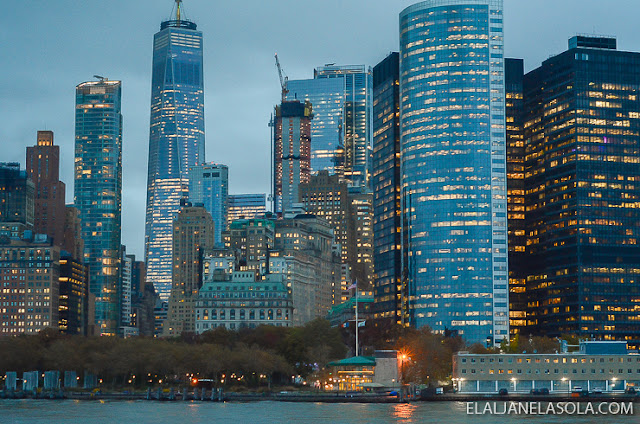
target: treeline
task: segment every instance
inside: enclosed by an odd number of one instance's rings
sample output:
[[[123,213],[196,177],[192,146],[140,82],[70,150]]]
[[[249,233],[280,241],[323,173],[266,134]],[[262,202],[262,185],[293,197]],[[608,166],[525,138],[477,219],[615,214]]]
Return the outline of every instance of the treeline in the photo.
[[[37,335],[0,338],[0,376],[9,371],[21,372],[39,370],[76,371],[80,376],[89,371],[108,385],[119,386],[132,385],[142,387],[150,385],[187,382],[191,376],[214,380],[215,386],[232,384],[254,387],[271,383],[289,384],[292,375],[308,376],[316,366],[323,367],[328,361],[344,358],[346,351],[340,332],[324,320],[316,320],[304,326],[291,328],[264,326],[253,329],[245,329],[235,332],[220,328],[199,335],[187,334],[182,337],[170,339],[97,337],[91,338],[62,335],[53,330],[45,330]]]
[[[329,378],[331,370],[322,370],[327,363],[354,355],[355,328],[331,328],[328,321],[319,319],[300,327],[289,328],[268,326],[234,331],[218,328],[199,335],[185,334],[178,338],[158,339],[140,337],[130,338],[65,336],[50,328],[32,336],[0,337],[0,377],[8,371],[24,372],[38,370],[76,371],[81,377],[85,372],[93,373],[106,385],[143,387],[170,384],[186,384],[192,376],[202,379],[211,379],[216,387],[233,385],[254,388],[271,384],[291,384],[291,376]],[[461,337],[454,334],[435,334],[427,327],[416,329],[380,323],[369,323],[359,331],[361,355],[373,356],[376,349],[394,349],[405,355],[401,365],[404,382],[427,384],[447,381],[452,373],[452,355],[462,350],[478,353],[554,353],[561,349],[559,340],[543,337],[516,337],[499,348],[488,348],[480,344],[467,345]],[[571,344],[577,344],[577,338],[564,337]]]

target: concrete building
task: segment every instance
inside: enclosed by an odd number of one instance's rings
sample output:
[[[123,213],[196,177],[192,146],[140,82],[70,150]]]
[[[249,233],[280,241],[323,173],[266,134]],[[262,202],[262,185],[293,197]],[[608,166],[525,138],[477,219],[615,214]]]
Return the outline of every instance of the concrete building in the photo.
[[[65,202],[65,185],[59,178],[59,164],[60,158],[59,147],[53,144],[54,135],[52,131],[37,131],[37,146],[27,147],[26,160],[26,169],[28,177],[33,181],[35,189],[34,212],[34,233],[49,235],[57,246],[63,247],[65,221],[66,217]]]
[[[82,226],[78,209],[72,206],[66,206],[65,211],[65,223],[64,227],[62,249],[70,253],[72,257],[79,261],[84,262],[84,242],[82,238]]]
[[[203,260],[204,252],[214,247],[214,225],[211,215],[201,204],[193,206],[188,202],[183,201],[183,207],[174,223],[173,240],[173,283],[168,305],[167,321],[164,325],[163,336],[178,336],[184,332],[194,333],[195,329],[195,304],[202,281]]]
[[[2,290],[0,294],[0,334],[6,336],[24,334],[35,334],[46,328],[58,329],[59,325],[60,249],[45,235],[38,235],[32,238],[10,239],[5,236],[0,239],[0,278],[2,282]]]
[[[324,170],[313,176],[309,182],[300,185],[299,200],[306,211],[328,221],[334,231],[336,242],[340,244],[341,259],[344,266],[341,276],[342,291],[346,291],[346,287],[354,281],[358,281],[361,288],[368,288],[373,274],[373,233],[372,228],[373,202],[373,193],[364,186],[349,185],[340,175],[329,175],[328,171]],[[346,294],[339,296],[339,303],[346,299]]]
[[[238,270],[256,270],[258,271],[266,266],[267,249],[273,247],[275,234],[275,225],[273,219],[257,218],[252,219],[240,219],[233,222],[229,226],[229,230],[224,233],[225,248],[232,251],[237,261]]]
[[[350,186],[348,192],[349,194],[350,218],[353,229],[354,244],[355,246],[354,257],[351,264],[353,281],[357,281],[359,287],[363,289],[370,289],[373,279],[374,274],[373,253],[374,236],[372,223],[373,221],[373,192],[366,186]]]
[[[298,202],[300,184],[308,182],[310,177],[310,136],[310,123],[313,117],[311,102],[289,101],[283,101],[280,105],[276,106],[274,116],[273,174],[274,212],[281,213],[285,212]]]
[[[282,327],[289,327],[293,325],[293,305],[291,294],[285,285],[283,275],[279,274],[270,274],[261,279],[255,271],[235,271],[230,274],[222,269],[202,286],[196,304],[196,322],[195,329],[197,334],[219,327],[235,330],[243,328],[254,328],[261,325],[270,325]]]
[[[293,317],[294,325],[302,325],[316,318],[325,317],[333,303],[334,292],[340,289],[340,261],[333,248],[334,240],[334,233],[327,221],[312,215],[300,214],[275,221],[275,235],[274,252],[270,252],[269,261],[269,267],[264,274],[285,274],[285,282],[292,293],[294,310]]]
[[[328,221],[334,231],[335,241],[340,245],[341,261],[348,266],[342,276],[343,284],[345,290],[351,278],[350,272],[356,257],[356,249],[355,234],[351,212],[348,183],[339,175],[330,175],[328,171],[322,170],[310,178],[309,182],[300,185],[299,202],[303,204],[306,211]]]
[[[551,393],[563,393],[586,390],[593,392],[620,392],[629,387],[640,388],[640,355],[627,353],[627,342],[585,341],[580,343],[580,351],[572,353],[539,354],[533,353],[511,354],[471,354],[467,352],[459,352],[453,356],[453,380],[458,391],[462,393],[496,393],[505,388],[509,393],[517,392],[528,393],[533,389],[547,389]]]

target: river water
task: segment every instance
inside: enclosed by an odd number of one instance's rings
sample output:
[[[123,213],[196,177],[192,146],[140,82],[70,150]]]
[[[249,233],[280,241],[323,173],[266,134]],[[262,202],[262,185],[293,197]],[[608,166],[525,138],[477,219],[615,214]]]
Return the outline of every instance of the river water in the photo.
[[[635,416],[609,415],[468,415],[466,402],[424,402],[408,404],[362,404],[294,403],[269,401],[244,403],[220,403],[132,401],[102,401],[0,400],[0,423],[26,423],[30,424],[49,423],[98,423],[134,424],[193,423],[299,423],[432,423],[445,424],[478,423],[528,424],[541,423],[595,423],[599,424],[640,423],[640,404],[633,404]],[[481,402],[479,410],[483,409]],[[500,410],[500,405],[494,409]]]

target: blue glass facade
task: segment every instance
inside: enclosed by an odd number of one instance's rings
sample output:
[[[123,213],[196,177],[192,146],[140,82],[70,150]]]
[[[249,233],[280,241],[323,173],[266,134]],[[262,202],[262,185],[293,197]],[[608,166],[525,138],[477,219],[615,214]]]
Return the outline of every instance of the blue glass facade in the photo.
[[[405,305],[406,295],[401,277],[401,212],[399,102],[399,54],[395,51],[373,68],[373,151],[372,172],[373,204],[373,252],[375,275],[374,294],[375,302],[373,309],[376,318],[399,324],[405,323],[406,310]]]
[[[227,228],[228,202],[228,167],[222,164],[208,163],[190,167],[189,182],[189,200],[194,204],[202,203],[207,211],[211,214],[214,224],[214,231],[215,245],[219,247],[223,246],[222,234]]]
[[[122,179],[122,140],[121,85],[119,81],[102,80],[97,82],[86,82],[76,86],[74,206],[78,209],[82,225],[81,233],[85,247],[84,260],[89,270],[89,291],[96,296],[95,311],[95,322],[98,332],[103,335],[115,335],[119,325],[119,292],[121,265],[121,201]]]
[[[403,227],[403,278],[407,280],[410,323],[418,327],[428,325],[435,331],[453,330],[471,342],[498,343],[509,334],[508,315],[506,176],[502,0],[429,0],[407,7],[400,15],[400,113]]]
[[[172,276],[172,226],[180,205],[180,200],[188,197],[189,168],[204,161],[204,111],[202,35],[194,23],[178,19],[161,23],[161,29],[154,37],[148,175],[145,248],[147,267],[147,282],[152,283],[163,300],[167,299],[170,293]]]
[[[297,99],[311,102],[314,116],[311,126],[311,172],[315,174],[322,170],[327,170],[332,174],[341,173],[343,158],[343,138],[342,129],[344,105],[344,82],[339,79],[325,79],[319,80],[312,79],[308,80],[297,80],[289,81],[287,100]]]
[[[313,80],[299,80],[289,81],[287,99],[307,100],[311,102],[314,113],[314,119],[311,126],[311,172],[315,174],[322,169],[343,175],[351,181],[369,181],[371,147],[372,81],[372,72],[363,65],[349,66],[332,66],[317,67]]]

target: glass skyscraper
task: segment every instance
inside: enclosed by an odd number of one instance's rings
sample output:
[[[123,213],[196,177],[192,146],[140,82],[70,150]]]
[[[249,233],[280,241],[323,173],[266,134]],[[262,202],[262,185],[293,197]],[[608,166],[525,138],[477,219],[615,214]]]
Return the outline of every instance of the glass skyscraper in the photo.
[[[101,80],[79,84],[76,88],[74,206],[78,209],[82,225],[81,233],[85,247],[84,254],[85,264],[89,269],[89,291],[96,296],[95,313],[96,330],[103,335],[116,335],[119,324],[119,289],[120,279],[122,160],[122,129],[123,121],[121,113],[121,82],[101,78]]]
[[[214,224],[214,229],[215,245],[219,247],[223,246],[222,234],[227,228],[228,200],[228,167],[222,164],[208,163],[190,167],[189,190],[189,200],[194,204],[202,203],[207,211],[211,214]]]
[[[172,224],[180,208],[180,200],[188,197],[189,171],[190,167],[204,162],[204,99],[203,84],[202,35],[195,23],[180,19],[179,8],[176,19],[162,22],[160,31],[154,35],[148,173],[145,249],[147,266],[147,282],[152,283],[163,300],[167,299],[171,290],[172,272]]]
[[[410,324],[419,327],[427,325],[437,332],[453,331],[471,342],[498,343],[509,336],[508,305],[504,67],[503,60],[503,0],[428,0],[409,7],[400,13],[400,114],[403,228],[403,278],[407,281]]]
[[[369,181],[369,158],[371,153],[372,73],[364,65],[346,66],[327,65],[323,67],[318,67],[314,72],[314,79],[304,80],[292,80],[288,82],[287,100],[311,101],[314,117],[311,126],[311,172],[315,174],[322,170],[328,170],[331,174],[337,173],[352,181]]]
[[[575,36],[570,41],[568,50],[544,61],[541,66],[524,76],[524,102],[526,263],[527,331],[552,337],[568,334],[605,340],[626,340],[633,349],[640,345],[640,53],[616,50],[616,38]]]
[[[401,278],[401,229],[400,165],[399,94],[399,54],[395,51],[373,68],[373,151],[372,174],[373,202],[373,254],[375,274],[374,294],[375,302],[373,309],[376,318],[392,323],[405,324],[405,311],[406,291]]]

